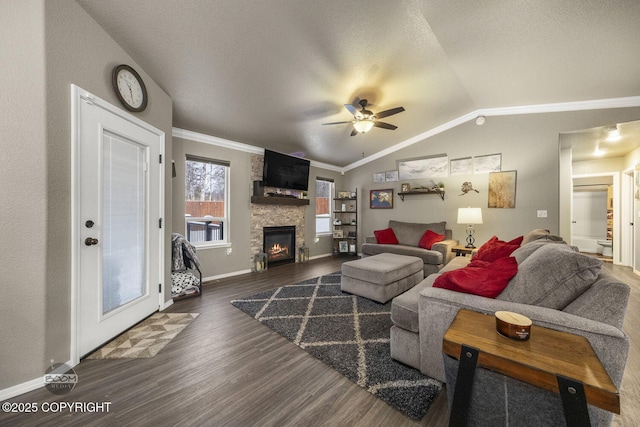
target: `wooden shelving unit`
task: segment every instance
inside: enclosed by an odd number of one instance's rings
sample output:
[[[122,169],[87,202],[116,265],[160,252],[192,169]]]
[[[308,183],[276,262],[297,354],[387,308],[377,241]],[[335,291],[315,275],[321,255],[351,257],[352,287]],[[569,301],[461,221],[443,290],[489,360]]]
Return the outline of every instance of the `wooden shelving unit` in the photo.
[[[357,188],[354,192],[350,192],[351,197],[337,197],[341,192],[336,192],[336,196],[333,200],[333,250],[334,255],[357,255],[357,249],[358,222],[357,214],[358,208],[357,199]]]

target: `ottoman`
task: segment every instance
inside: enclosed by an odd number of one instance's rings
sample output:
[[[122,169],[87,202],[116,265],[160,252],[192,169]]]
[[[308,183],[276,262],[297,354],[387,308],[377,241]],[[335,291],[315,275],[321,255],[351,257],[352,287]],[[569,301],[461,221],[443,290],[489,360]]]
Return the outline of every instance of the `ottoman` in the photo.
[[[389,253],[383,253],[377,255],[343,263],[342,270],[341,290],[350,293],[358,295],[381,303],[385,303],[394,297],[413,287],[423,279],[423,260],[417,257],[400,255]]]

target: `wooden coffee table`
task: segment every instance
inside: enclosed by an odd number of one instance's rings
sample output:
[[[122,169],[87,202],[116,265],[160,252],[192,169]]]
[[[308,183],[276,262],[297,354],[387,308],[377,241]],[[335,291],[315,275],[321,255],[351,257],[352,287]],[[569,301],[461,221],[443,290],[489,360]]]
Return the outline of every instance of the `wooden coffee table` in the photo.
[[[586,403],[620,414],[620,398],[618,390],[602,365],[589,342],[585,337],[532,325],[529,341],[520,341],[507,338],[497,334],[494,316],[461,309],[443,338],[443,353],[460,360],[457,380],[452,405],[450,425],[464,424],[469,403],[476,365],[559,394],[561,398],[568,425],[585,425],[589,420]]]

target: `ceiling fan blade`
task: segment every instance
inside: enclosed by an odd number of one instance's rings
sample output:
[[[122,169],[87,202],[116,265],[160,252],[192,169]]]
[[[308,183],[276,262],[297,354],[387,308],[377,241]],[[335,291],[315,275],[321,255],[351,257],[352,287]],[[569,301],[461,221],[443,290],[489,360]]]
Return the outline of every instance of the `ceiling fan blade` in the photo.
[[[347,124],[351,124],[354,122],[352,121],[343,121],[339,122],[324,123],[321,125],[330,125]]]
[[[354,136],[360,133],[354,128],[351,133],[350,136]]]
[[[358,111],[356,107],[350,104],[344,104],[345,108],[353,115],[355,116],[357,112]]]
[[[393,125],[383,122],[376,121],[374,124],[375,127],[384,128],[384,129],[393,130],[397,129],[397,126]]]
[[[382,118],[386,117],[405,111],[405,109],[401,106],[399,107],[398,107],[383,111],[376,114],[375,113],[376,118]]]

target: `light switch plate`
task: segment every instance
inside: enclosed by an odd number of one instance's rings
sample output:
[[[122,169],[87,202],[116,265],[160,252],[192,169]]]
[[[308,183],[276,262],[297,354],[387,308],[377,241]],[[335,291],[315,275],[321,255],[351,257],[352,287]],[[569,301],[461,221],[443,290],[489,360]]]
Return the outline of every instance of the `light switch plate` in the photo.
[[[540,218],[547,218],[547,210],[537,210],[537,217]]]

